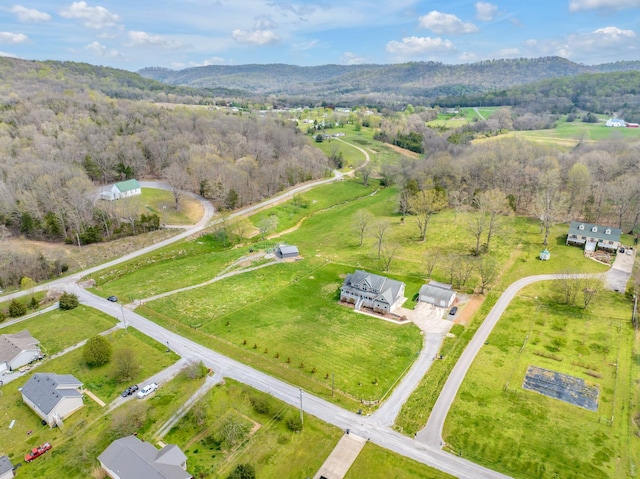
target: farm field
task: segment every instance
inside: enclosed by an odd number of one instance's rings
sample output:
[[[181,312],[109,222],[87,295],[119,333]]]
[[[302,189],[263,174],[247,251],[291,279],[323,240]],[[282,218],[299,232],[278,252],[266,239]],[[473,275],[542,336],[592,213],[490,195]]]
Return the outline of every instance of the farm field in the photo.
[[[557,288],[551,281],[526,287],[510,305],[477,357],[465,379],[448,416],[443,433],[446,442],[453,451],[473,461],[517,477],[570,478],[632,477],[633,464],[637,464],[639,448],[629,422],[628,400],[630,396],[631,360],[633,333],[629,320],[631,307],[623,295],[602,291],[587,310],[558,304],[555,296]],[[579,378],[599,389],[598,408],[595,412],[521,388],[529,365]]]
[[[225,380],[224,384],[215,387],[175,426],[165,438],[165,442],[179,444],[189,459],[189,471],[195,477],[226,478],[237,464],[249,464],[255,466],[257,478],[266,479],[278,479],[288,477],[313,477],[344,432],[305,414],[301,432],[292,431],[289,423],[298,428],[299,411],[263,393],[231,380]],[[220,426],[233,418],[241,432],[235,441],[226,440]]]

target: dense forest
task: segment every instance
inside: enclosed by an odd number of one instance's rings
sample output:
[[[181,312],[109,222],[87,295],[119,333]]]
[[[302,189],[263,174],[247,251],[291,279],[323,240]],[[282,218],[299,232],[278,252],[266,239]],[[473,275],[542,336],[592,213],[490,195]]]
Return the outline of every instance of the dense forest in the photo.
[[[177,71],[160,68],[146,68],[138,72],[143,76],[170,84],[203,88],[215,87],[242,90],[254,97],[276,96],[280,101],[295,105],[306,105],[327,100],[346,106],[373,104],[389,106],[410,103],[418,105],[428,105],[438,98],[486,93],[551,78],[568,77],[589,73],[635,71],[640,70],[640,62],[620,62],[591,66],[574,63],[559,57],[545,57],[533,59],[524,58],[492,60],[456,65],[433,62],[415,62],[386,65],[327,65],[304,67],[277,64],[259,65],[216,65],[189,68]]]
[[[51,70],[46,63],[33,70],[23,70],[24,63],[18,63],[20,72],[12,76],[3,63],[3,80],[0,84],[0,239],[8,234],[22,235],[26,238],[82,244],[106,240],[158,228],[158,218],[153,215],[141,215],[121,202],[96,201],[99,186],[121,180],[148,176],[163,178],[175,189],[193,191],[211,199],[218,208],[235,208],[256,202],[294,184],[328,175],[331,163],[291,122],[248,115],[231,115],[230,111],[204,107],[166,108],[149,102],[110,98],[99,91],[78,85],[77,79],[69,80],[68,71]],[[62,270],[63,264],[39,264],[29,261],[30,270],[1,268],[0,287],[18,283],[21,276],[28,276],[38,281]],[[107,76],[97,81],[91,72],[85,84],[103,85],[108,91],[116,81]],[[0,252],[1,264],[21,262],[19,258]]]

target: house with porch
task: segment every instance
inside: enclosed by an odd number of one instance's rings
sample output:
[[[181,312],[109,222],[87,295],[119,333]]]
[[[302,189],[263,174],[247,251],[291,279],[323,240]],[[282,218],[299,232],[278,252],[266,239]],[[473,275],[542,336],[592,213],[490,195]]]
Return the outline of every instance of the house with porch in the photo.
[[[21,390],[23,401],[29,407],[43,420],[51,427],[62,424],[62,420],[69,416],[83,406],[83,384],[72,375],[67,374],[63,375],[51,373],[35,373],[24,385]]]
[[[24,330],[14,334],[4,334],[0,335],[0,373],[7,371],[12,371],[43,357],[39,345],[39,341],[30,334],[28,330]]]
[[[610,252],[615,252],[620,247],[621,229],[584,222],[572,221],[570,224],[566,242],[566,245],[571,245],[583,247],[586,252],[593,252],[597,249],[601,249]]]
[[[138,181],[134,179],[123,181],[115,184],[109,189],[100,193],[100,199],[111,201],[138,195],[141,195],[141,187]]]
[[[340,300],[355,305],[355,310],[359,310],[363,307],[369,308],[378,313],[387,314],[391,313],[395,307],[401,306],[404,301],[405,284],[399,281],[390,279],[382,276],[360,270],[357,270],[353,273],[347,275],[341,288]]]
[[[134,436],[128,436],[113,441],[98,457],[101,466],[111,479],[192,479],[192,475],[186,471],[187,458],[178,446],[170,444],[163,447],[159,450],[150,443],[141,440]]]
[[[4,455],[0,457],[0,479],[11,479],[15,477],[14,472],[14,468],[8,456]]]

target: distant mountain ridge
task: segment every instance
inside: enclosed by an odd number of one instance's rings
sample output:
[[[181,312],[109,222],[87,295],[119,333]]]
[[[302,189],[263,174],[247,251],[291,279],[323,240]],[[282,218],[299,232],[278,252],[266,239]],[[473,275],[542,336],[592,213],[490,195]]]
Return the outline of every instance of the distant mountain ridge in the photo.
[[[246,91],[249,95],[279,95],[292,97],[327,98],[336,99],[374,95],[380,97],[396,96],[403,99],[414,97],[427,98],[478,93],[507,88],[550,78],[568,77],[589,73],[604,73],[640,70],[640,61],[627,61],[589,66],[572,62],[560,57],[531,58],[491,60],[465,64],[447,64],[435,62],[417,62],[383,65],[374,64],[362,65],[327,65],[306,67],[282,64],[214,65],[175,70],[160,68],[145,68],[138,71],[141,76],[168,84],[201,88],[220,88]]]

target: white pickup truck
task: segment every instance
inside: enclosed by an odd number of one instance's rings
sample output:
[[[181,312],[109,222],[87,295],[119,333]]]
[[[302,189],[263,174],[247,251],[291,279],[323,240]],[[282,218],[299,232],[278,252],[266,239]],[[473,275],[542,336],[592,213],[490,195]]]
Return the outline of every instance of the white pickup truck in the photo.
[[[140,389],[137,394],[137,398],[141,399],[147,396],[158,389],[158,384],[154,382],[147,385]]]

